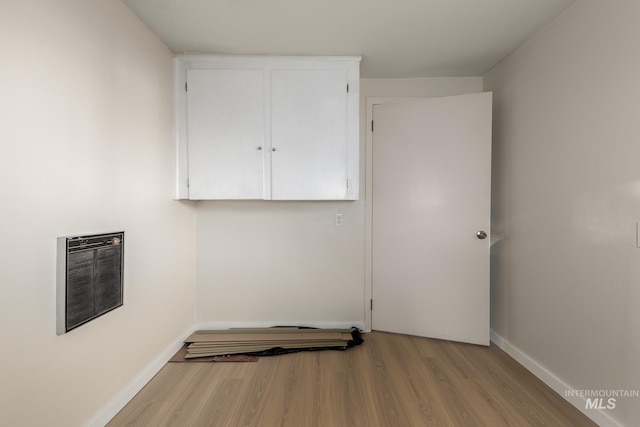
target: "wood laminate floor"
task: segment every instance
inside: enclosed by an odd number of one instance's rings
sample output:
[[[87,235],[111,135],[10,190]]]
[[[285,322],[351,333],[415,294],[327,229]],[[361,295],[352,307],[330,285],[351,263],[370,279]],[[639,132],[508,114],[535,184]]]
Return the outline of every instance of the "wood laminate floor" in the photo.
[[[216,426],[235,427],[246,426],[337,427],[358,426],[367,427],[462,426],[518,427],[535,426],[597,426],[581,413],[496,346],[486,347],[379,332],[364,334],[365,343],[346,351],[307,352],[262,358],[257,362],[168,363],[107,426],[111,427],[128,426]]]

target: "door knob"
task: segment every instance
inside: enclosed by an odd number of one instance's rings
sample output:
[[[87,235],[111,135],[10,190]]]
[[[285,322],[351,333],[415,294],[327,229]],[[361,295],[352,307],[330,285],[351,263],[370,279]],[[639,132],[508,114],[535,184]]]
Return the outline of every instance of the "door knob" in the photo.
[[[477,238],[481,240],[486,238],[487,237],[487,233],[486,232],[481,230],[476,233]]]

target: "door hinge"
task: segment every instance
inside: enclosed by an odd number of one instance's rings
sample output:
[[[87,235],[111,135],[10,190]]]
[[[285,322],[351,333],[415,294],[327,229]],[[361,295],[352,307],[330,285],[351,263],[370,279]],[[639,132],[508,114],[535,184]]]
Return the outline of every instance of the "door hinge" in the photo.
[[[371,124],[371,131],[373,134],[374,130],[374,122],[372,119]]]
[[[350,187],[350,179],[347,179],[346,182],[346,188],[349,189]]]
[[[188,90],[188,82],[185,82],[185,92],[189,91]]]
[[[349,84],[347,84],[346,87],[346,92],[349,93]]]
[[[373,308],[373,301],[374,300],[370,299],[370,309],[372,312]]]
[[[189,184],[189,180],[187,177],[186,182],[186,187],[189,188],[190,182]]]

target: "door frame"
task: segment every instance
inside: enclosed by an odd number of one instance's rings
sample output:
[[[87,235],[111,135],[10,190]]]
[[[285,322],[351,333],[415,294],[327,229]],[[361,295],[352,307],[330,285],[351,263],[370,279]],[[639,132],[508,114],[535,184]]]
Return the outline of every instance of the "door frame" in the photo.
[[[365,332],[371,332],[372,328],[372,312],[371,308],[372,294],[372,283],[373,253],[372,247],[373,215],[373,167],[372,163],[373,157],[373,133],[372,129],[373,111],[374,105],[393,103],[401,103],[421,100],[423,99],[436,98],[442,96],[417,96],[415,97],[366,97],[366,106],[365,129],[366,139],[365,144],[365,177],[365,256],[365,293],[364,298]]]

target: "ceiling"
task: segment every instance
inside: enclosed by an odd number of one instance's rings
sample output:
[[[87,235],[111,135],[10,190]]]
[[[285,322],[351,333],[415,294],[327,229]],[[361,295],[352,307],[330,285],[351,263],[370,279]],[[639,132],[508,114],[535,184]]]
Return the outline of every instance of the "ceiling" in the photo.
[[[175,53],[263,54],[284,55],[362,55],[361,74],[363,78],[395,78],[457,76],[482,76],[552,19],[577,0],[121,0]]]

